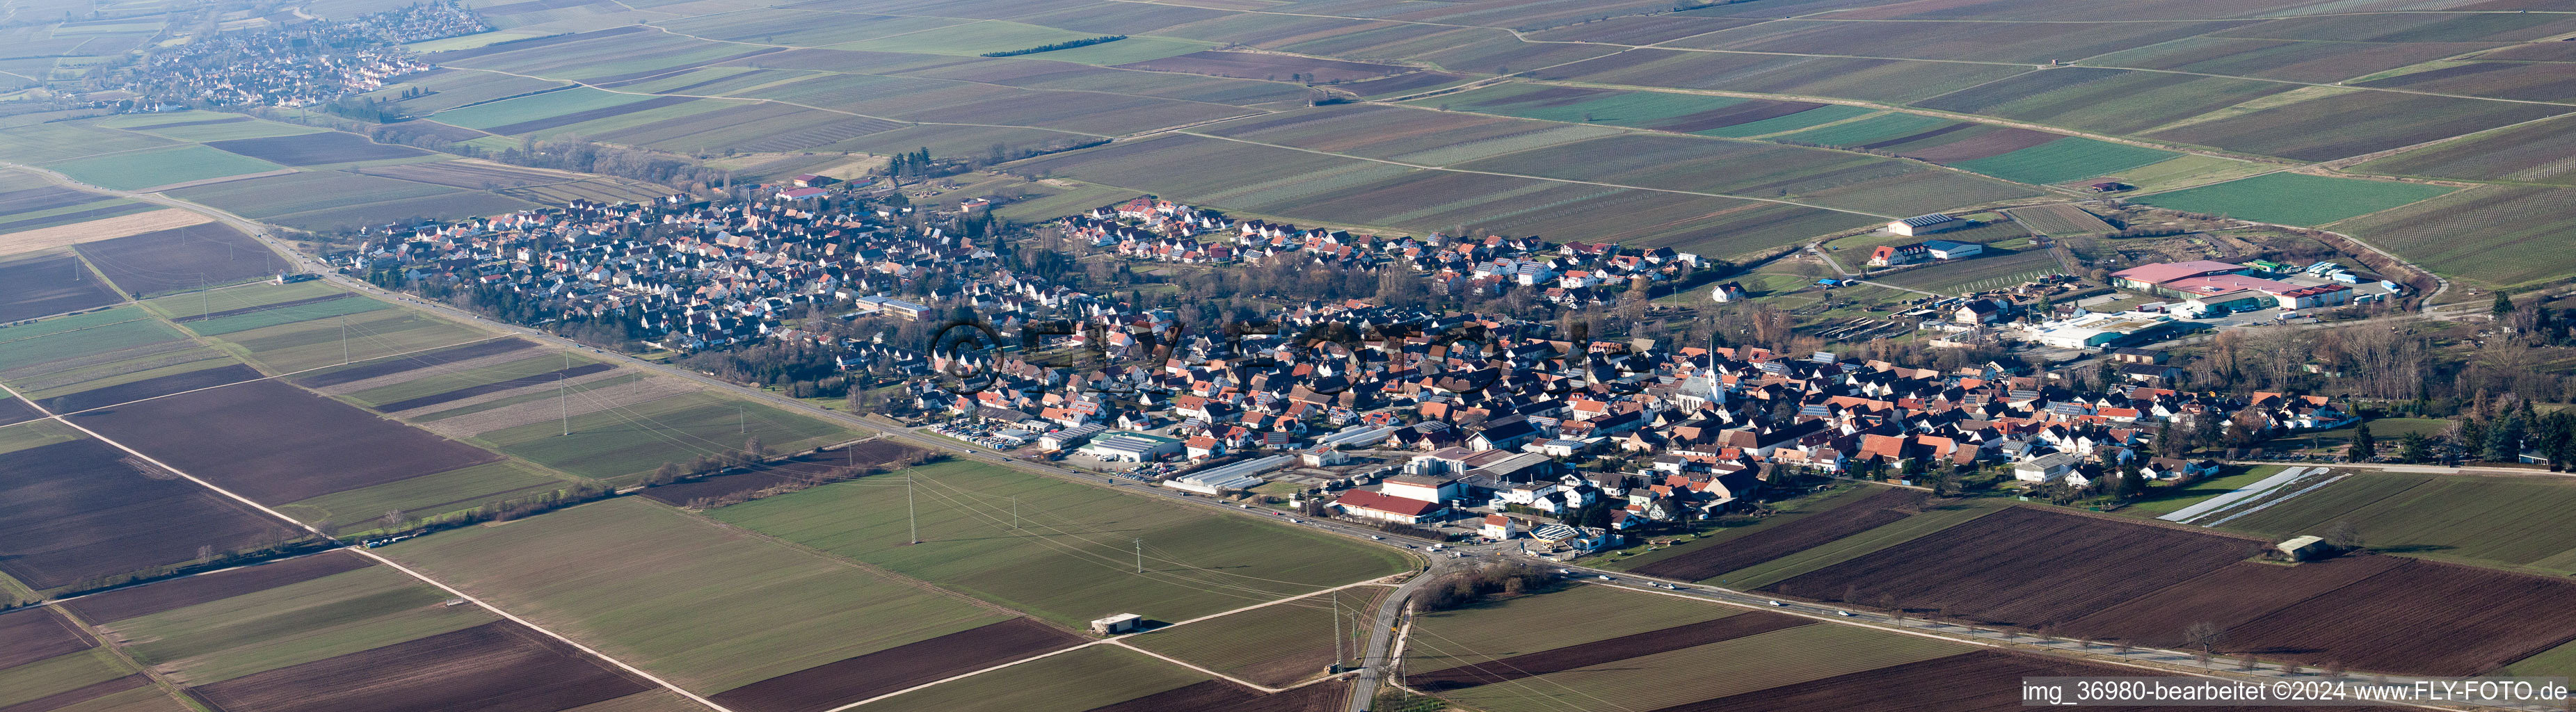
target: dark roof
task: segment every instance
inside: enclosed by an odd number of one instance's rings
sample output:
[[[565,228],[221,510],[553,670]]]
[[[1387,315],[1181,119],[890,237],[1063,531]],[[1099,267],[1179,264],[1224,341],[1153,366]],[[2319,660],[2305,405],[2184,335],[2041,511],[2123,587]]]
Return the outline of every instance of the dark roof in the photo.
[[[1954,221],[1958,219],[1948,215],[1935,213],[1906,218],[1899,222],[1911,227],[1921,227]]]

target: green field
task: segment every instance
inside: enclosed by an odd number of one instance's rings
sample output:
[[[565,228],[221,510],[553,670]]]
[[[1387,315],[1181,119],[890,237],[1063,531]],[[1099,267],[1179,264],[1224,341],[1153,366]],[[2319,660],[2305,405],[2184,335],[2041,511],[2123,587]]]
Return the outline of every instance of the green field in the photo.
[[[2135,168],[2108,176],[2132,185],[2142,191],[2168,190],[2208,184],[2272,170],[2272,166],[2243,160],[2196,154],[2186,154],[2165,161]]]
[[[265,161],[198,145],[97,156],[55,163],[47,166],[81,182],[112,189],[132,190],[199,180],[280,170],[285,167]]]
[[[2368,547],[2381,551],[2474,564],[2520,568],[2563,575],[2576,574],[2576,486],[2549,479],[2359,472],[2331,485],[2229,521],[2226,527],[2281,536],[2318,533],[2337,521],[2354,523]]]
[[[564,425],[550,421],[483,433],[476,438],[501,451],[583,477],[606,480],[643,475],[667,462],[686,462],[698,455],[740,449],[749,437],[757,436],[771,450],[784,454],[856,438],[856,433],[839,425],[714,393],[692,393],[572,418],[569,437],[563,434]]]
[[[1204,681],[1209,677],[1118,646],[1094,645],[884,699],[858,708],[855,712],[1080,712]]]
[[[133,674],[133,670],[102,647],[65,654],[0,670],[0,706],[9,706]]]
[[[111,310],[0,329],[0,371],[106,352],[129,347],[182,338],[176,330],[130,306]]]
[[[2112,174],[2161,162],[2182,155],[2170,151],[2113,143],[2078,137],[2065,137],[2035,146],[1985,158],[1947,163],[1951,166],[2010,180],[2034,184],[2054,184]]]
[[[327,129],[262,120],[234,114],[200,111],[114,115],[97,120],[97,125],[190,142],[200,142],[295,135],[320,132]],[[218,121],[222,123],[197,124],[203,121]],[[237,117],[243,120],[225,121]]]
[[[1693,132],[1700,135],[1737,138],[1763,135],[1795,130],[1849,119],[1873,113],[1872,109],[1843,105],[1828,105],[1819,108],[1783,116]]]
[[[451,596],[389,567],[373,566],[105,625],[128,641],[124,647],[140,661],[159,667],[186,684],[201,685],[484,624],[497,618],[481,607],[440,605]]]
[[[608,92],[583,86],[530,96],[510,99],[439,112],[434,117],[438,122],[469,128],[483,129],[597,109],[619,106],[649,100],[654,97]]]
[[[263,281],[192,293],[170,295],[143,300],[139,304],[155,314],[167,318],[183,318],[210,312],[258,307],[290,301],[324,296],[345,291],[324,281],[315,280],[281,285]]]
[[[535,497],[573,484],[523,464],[506,460],[326,495],[276,507],[281,512],[307,523],[330,522],[338,533],[362,531],[379,526],[378,520],[389,512],[402,512],[405,519],[423,519],[451,512],[470,510],[490,502]]]
[[[1379,599],[1390,589],[1385,587],[1369,586],[1317,595],[1160,630],[1130,640],[1131,645],[1179,659],[1222,674],[1270,686],[1286,686],[1321,674],[1333,657],[1331,644],[1337,631],[1343,637],[1344,655],[1353,657],[1365,646],[1367,621],[1373,620]],[[1333,618],[1337,610],[1344,618],[1337,628]]]
[[[458,344],[489,338],[488,334],[463,325],[404,309],[382,309],[349,316],[345,321],[347,338],[343,341],[343,320],[336,318],[296,322],[225,334],[219,339],[237,353],[271,373],[287,373]]]
[[[2455,190],[2449,187],[2276,172],[2229,182],[2135,198],[2131,201],[2181,211],[2290,225],[2319,225],[2437,197]]]
[[[353,296],[334,300],[223,317],[181,324],[183,328],[202,336],[216,336],[280,325],[352,315],[391,308],[392,304],[365,297]]]
[[[917,510],[921,543],[908,545],[907,502],[898,474],[821,487],[713,511],[717,519],[873,564],[1072,626],[1115,613],[1135,613],[1156,621],[1179,621],[1407,570],[1407,558],[1390,549],[1350,542],[1338,537],[1123,493],[1110,488],[1021,473],[974,462],[953,461],[918,468],[919,484],[911,505]],[[1018,500],[1020,528],[1013,529],[1013,498]],[[1146,571],[1137,573],[1138,538]]]
[[[1648,91],[1598,91],[1597,97],[1573,101],[1547,98],[1549,87],[1508,83],[1405,103],[1413,105],[1572,123],[1599,123],[1648,129],[1660,121],[1740,104],[1752,100],[1742,98]]]
[[[2121,509],[2120,513],[2136,516],[2155,517],[2171,513],[2216,496],[2247,486],[2279,472],[2283,466],[2265,465],[2234,472],[2222,472],[2221,476],[2197,481],[2181,487],[2164,484],[2150,487],[2145,494],[2128,506]]]
[[[1004,620],[1004,614],[841,562],[752,537],[642,500],[623,497],[512,522],[447,531],[379,550],[451,585],[704,695],[810,667]]]

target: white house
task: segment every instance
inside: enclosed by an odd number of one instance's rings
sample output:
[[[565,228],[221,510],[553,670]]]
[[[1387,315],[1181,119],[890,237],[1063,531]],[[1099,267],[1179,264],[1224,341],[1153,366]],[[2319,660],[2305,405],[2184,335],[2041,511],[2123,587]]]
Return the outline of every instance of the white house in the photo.
[[[1479,531],[1480,536],[1493,540],[1508,540],[1516,537],[1519,533],[1517,522],[1511,518],[1500,514],[1490,514],[1485,517]]]
[[[1960,259],[1981,254],[1984,248],[1982,244],[1958,242],[1945,240],[1931,240],[1922,243],[1932,258],[1944,260]]]
[[[2056,453],[2015,464],[2014,471],[2016,479],[2024,482],[2043,483],[2067,477],[2077,462],[2075,455],[2064,453]]]

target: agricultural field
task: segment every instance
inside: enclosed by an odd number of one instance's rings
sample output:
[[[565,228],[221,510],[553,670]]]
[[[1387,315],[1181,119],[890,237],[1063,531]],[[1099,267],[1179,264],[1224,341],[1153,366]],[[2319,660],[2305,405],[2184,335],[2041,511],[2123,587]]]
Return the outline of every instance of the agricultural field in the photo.
[[[1791,102],[1667,92],[1596,89],[1516,83],[1508,83],[1413,101],[1409,105],[1571,123],[1595,123],[1672,132],[1730,136],[1778,132],[1860,115],[1857,109],[1809,102]],[[1734,130],[1759,124],[1760,128]]]
[[[1419,165],[1439,166],[1623,133],[1615,128],[1575,126],[1456,112],[1434,112],[1379,105],[1338,105],[1231,120],[1192,131],[1246,141]]]
[[[1964,260],[1937,263],[1874,279],[1888,284],[1945,294],[1954,294],[2011,287],[2046,275],[2063,273],[2064,268],[2055,257],[2045,250],[2029,249],[2010,251],[1988,247],[1984,253]]]
[[[1691,627],[1650,631],[1587,645],[1559,646],[1519,659],[1426,631],[1417,618],[1414,636],[1407,638],[1408,659],[1417,653],[1470,661],[1451,672],[1407,672],[1408,683],[1432,676],[1434,682],[1474,685],[1438,692],[1441,697],[1478,709],[1515,712],[1591,708],[1613,698],[1637,709],[1665,709],[1778,686],[1956,655],[1969,649],[1959,644],[1748,610]],[[1691,685],[1672,684],[1675,679],[1690,679]],[[1534,664],[1536,669],[1511,669]],[[1473,684],[1493,680],[1502,684]]]
[[[80,259],[68,256],[29,259],[0,264],[0,322],[10,322],[105,306],[122,301],[121,296],[106,286]]]
[[[2173,152],[2075,137],[2066,137],[2029,147],[1983,158],[1949,162],[1944,165],[2020,182],[2034,184],[2057,184],[2112,174],[2161,162],[2181,155]]]
[[[1276,54],[1215,51],[1203,51],[1140,62],[1118,65],[1119,68],[1169,72],[1191,73],[1243,79],[1284,80],[1293,77],[1306,84],[1332,84],[1381,78],[1414,70],[1410,67],[1308,58]]]
[[[2186,212],[2210,214],[2247,220],[2303,226],[2325,224],[2435,198],[2454,191],[2452,187],[2277,172],[2224,183],[2133,198],[2134,202]]]
[[[1011,619],[837,661],[728,690],[710,698],[730,708],[750,712],[818,712],[931,683],[967,671],[981,670],[1088,643],[1083,636],[1025,618]]]
[[[2034,122],[2074,129],[2122,134],[2140,132],[2295,88],[2295,85],[2228,78],[2090,68],[2057,68],[2025,74],[1914,103],[1918,107]]]
[[[2324,161],[2388,150],[2558,115],[2576,108],[2411,94],[2390,96],[2388,92],[2354,91],[2303,100],[2232,115],[2224,115],[2143,134],[2150,138],[2305,161]]]
[[[583,477],[627,484],[668,462],[684,462],[703,454],[717,454],[739,449],[747,439],[757,437],[772,451],[791,453],[857,438],[842,426],[658,377],[624,385],[572,393],[568,436],[558,419],[562,408],[552,397],[442,418],[426,413],[424,425],[444,432],[477,431],[469,437],[502,452]]]
[[[105,443],[87,438],[49,421],[11,426],[62,440],[14,449],[0,455],[0,469],[12,474],[0,487],[14,504],[0,515],[0,572],[36,590],[53,589],[149,568],[198,560],[201,545],[220,551],[248,550],[296,538],[300,533],[283,523],[140,461]]]
[[[2078,206],[2070,204],[2052,204],[2008,210],[2016,223],[2037,234],[2053,236],[2065,236],[2109,233],[2114,229],[2100,218]]]
[[[490,333],[406,309],[379,309],[343,317],[294,322],[224,334],[217,338],[226,350],[272,373],[292,373],[392,355],[452,346],[490,338]]]
[[[375,143],[360,135],[340,132],[317,132],[273,137],[210,141],[203,145],[248,157],[283,165],[301,166],[410,158],[432,155],[425,151],[405,146]]]
[[[278,504],[492,462],[499,456],[397,423],[368,416],[353,407],[270,379],[178,394],[109,410],[91,411],[73,417],[77,423],[144,452],[161,461],[255,501]]]
[[[1896,103],[1919,101],[2032,71],[2021,66],[1880,59],[1743,54],[1641,49],[1538,71],[1537,78],[1542,80],[1682,89],[1731,91],[1796,96],[1816,96]]]
[[[1177,622],[1402,571],[1407,560],[1391,550],[1354,544],[1335,537],[1165,503],[1082,484],[1025,474],[970,462],[945,462],[854,482],[828,485],[711,511],[716,519],[895,571],[1071,627],[1114,613],[1135,613],[1156,621]],[[919,544],[908,544],[907,499],[895,491],[900,479],[916,483],[911,506],[918,510]],[[1134,540],[1142,538],[1146,572],[1136,573]],[[1018,535],[1014,536],[1013,498],[1018,498]]]
[[[2576,250],[2566,249],[2565,236],[2576,221],[2576,189],[2501,185],[2471,188],[2437,198],[2336,224],[2336,229],[2350,233],[2434,271],[2455,278],[2503,288],[2561,281],[2576,267]]]
[[[317,133],[325,130],[320,128],[262,120],[248,116],[208,112],[184,111],[173,113],[114,115],[96,120],[97,126],[140,132],[186,142],[208,142],[265,138]]]
[[[2576,129],[2576,119],[2561,118],[2543,121],[2428,146],[2351,166],[2350,170],[2367,173],[2436,178],[2576,186]]]
[[[2330,83],[2459,55],[2496,46],[2490,43],[2395,43],[2194,37],[2084,60],[2091,65],[2176,71],[2316,83]]]
[[[406,712],[466,708],[553,712],[626,697],[650,689],[651,684],[515,623],[504,622],[476,605],[443,605],[449,595],[412,577],[346,552],[331,552],[89,596],[64,606],[108,633],[122,649],[217,710],[375,709]]]
[[[709,476],[678,483],[656,486],[640,491],[640,495],[674,506],[688,506],[692,501],[753,492],[784,484],[814,482],[842,468],[890,467],[901,466],[931,454],[926,451],[906,445],[889,438],[875,438],[835,449],[775,461],[756,469]]]
[[[241,231],[223,224],[203,224],[164,229],[78,245],[75,250],[121,291],[140,297],[228,284],[277,273],[284,261]]]
[[[1457,166],[1462,169],[1651,188],[1721,193],[1752,198],[1778,199],[1879,216],[1908,215],[1977,203],[2033,196],[2028,189],[1978,177],[1873,156],[1757,143],[1632,134],[1532,150]]]
[[[1120,646],[1094,645],[878,700],[855,708],[853,712],[1081,712],[1116,709],[1115,705],[1208,681],[1209,677]],[[1189,706],[1172,705],[1152,708],[1196,712]]]
[[[0,706],[29,710],[118,710],[122,712],[185,712],[191,709],[128,663],[101,647],[101,642],[54,608],[40,607],[0,614]]]
[[[2576,639],[2576,622],[2509,629],[2503,618],[2558,617],[2572,584],[2559,580],[2420,561],[2387,562],[2388,557],[2357,555],[2289,568],[2247,560],[2261,540],[2018,506],[1770,585],[1765,591],[1838,601],[1892,594],[1905,607],[1985,624],[2052,629],[2066,635],[2171,646],[2189,622],[2213,619],[2230,631],[2222,653],[2246,652],[2318,665],[2338,662],[2362,670],[2444,675],[2473,675]],[[2322,625],[2321,621],[2359,619],[2385,622],[2387,629]]]
[[[1663,46],[1675,47],[1801,54],[1867,54],[1873,56],[1931,60],[1964,60],[2034,64],[2067,61],[2166,42],[2244,24],[2240,22],[1999,23],[1926,21],[1900,24],[1785,20],[1703,34],[1669,42]]]
[[[1320,675],[1334,659],[1332,642],[1337,632],[1343,636],[1343,656],[1352,659],[1365,644],[1367,624],[1389,587],[1366,586],[1311,596],[1156,631],[1131,640],[1136,647],[1173,657],[1231,677],[1266,686],[1282,687]],[[1336,627],[1336,612],[1345,619]]]
[[[2337,522],[2353,523],[2373,548],[2415,556],[2506,568],[2576,575],[2576,531],[2559,522],[2576,496],[2576,489],[2550,482],[2512,478],[2420,475],[2360,472],[2320,489],[2226,522],[2228,528],[2284,537],[2320,531]]]
[[[117,190],[135,190],[250,174],[287,170],[279,164],[198,145],[99,156],[55,163],[45,166],[84,183]]]
[[[1200,204],[1287,219],[1423,233],[1457,228],[1513,235],[1572,236],[1728,256],[1764,250],[1819,235],[1869,225],[1883,217],[1807,207],[1494,175],[1413,169],[1316,154],[1184,135],[1121,143],[1022,163],[1019,170],[1154,193]],[[1239,166],[1262,165],[1267,171],[1245,172]]]
[[[1888,489],[1825,511],[1734,539],[1721,546],[1701,546],[1642,565],[1627,568],[1636,574],[1697,582],[1901,520],[1924,509],[1928,494],[1912,490]]]
[[[1010,620],[1006,613],[877,572],[754,537],[645,501],[621,498],[571,508],[508,524],[452,530],[379,549],[397,561],[700,694],[715,694],[826,664]],[[833,682],[855,689],[869,680],[843,677]]]

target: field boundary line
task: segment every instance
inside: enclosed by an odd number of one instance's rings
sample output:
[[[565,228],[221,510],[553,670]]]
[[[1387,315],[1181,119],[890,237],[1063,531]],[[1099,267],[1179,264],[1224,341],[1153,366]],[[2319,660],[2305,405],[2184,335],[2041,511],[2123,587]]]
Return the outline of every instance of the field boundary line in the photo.
[[[1090,642],[999,664],[886,693],[831,708],[824,712],[841,712],[888,698],[1002,669],[1099,645],[1109,644],[1111,640],[1096,640]]]
[[[1129,634],[1113,639],[1121,639],[1234,614],[1293,602],[1305,598],[1366,586],[1395,586],[1383,581],[1388,577],[1381,577],[1306,593],[1282,599],[1254,604],[1230,610],[1171,623],[1151,631]]]
[[[575,80],[518,73],[502,70],[450,65],[448,68],[492,73],[545,81],[570,82],[574,85],[601,91],[626,95],[655,97],[666,96],[725,101],[781,104],[816,111],[914,126],[974,126],[992,128],[1034,129],[1101,138],[1116,138],[1108,135],[1062,129],[1012,125],[909,121],[767,98],[677,94],[664,94],[624,91]],[[429,120],[435,121],[434,115]]]
[[[1255,689],[1267,694],[1275,694],[1288,688],[1275,688],[1261,685],[1220,673],[1158,653],[1140,648],[1126,643],[1121,639],[1102,640],[1100,644],[1122,648],[1147,655],[1167,662],[1223,680]]]
[[[478,598],[422,574],[363,547],[346,547],[352,552],[366,557],[440,589],[513,622],[549,636],[574,648],[650,681],[719,712],[734,712],[730,709],[632,665],[604,654],[556,632],[539,626]],[[312,526],[162,462],[148,455],[102,435],[28,401],[30,405],[54,420],[187,480],[314,534],[330,539],[329,535]],[[26,400],[6,384],[0,384],[0,391],[21,400]]]

